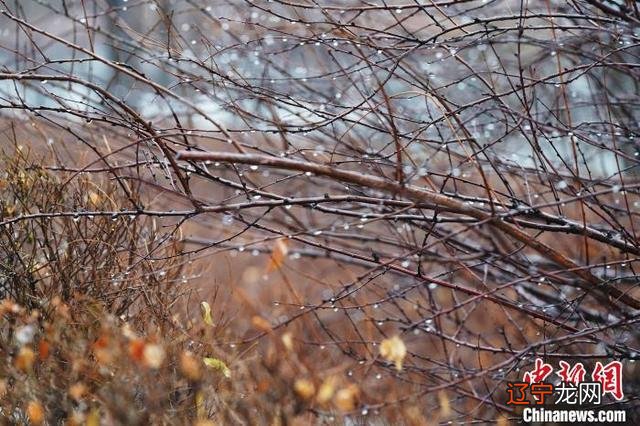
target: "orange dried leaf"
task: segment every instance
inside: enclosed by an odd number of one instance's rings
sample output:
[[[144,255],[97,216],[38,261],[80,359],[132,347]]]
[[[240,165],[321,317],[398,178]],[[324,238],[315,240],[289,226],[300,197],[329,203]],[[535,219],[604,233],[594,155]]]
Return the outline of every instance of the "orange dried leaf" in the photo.
[[[35,352],[30,348],[25,346],[20,349],[16,357],[15,362],[15,367],[25,372],[27,372],[31,370],[33,366],[36,356]]]
[[[340,410],[345,412],[354,410],[356,407],[359,394],[359,389],[356,384],[352,384],[344,388],[339,390],[336,394],[334,399],[334,403],[336,407]]]
[[[144,350],[145,348],[145,343],[143,339],[134,339],[130,341],[128,346],[129,354],[133,359],[139,362],[143,361]]]
[[[77,411],[73,411],[67,421],[66,426],[79,426],[87,424],[85,420],[85,415],[81,412]]]
[[[288,253],[288,242],[285,238],[280,238],[276,240],[272,249],[272,253],[267,266],[267,272],[271,272],[275,270],[279,270],[281,268]]]
[[[271,389],[271,384],[269,380],[267,379],[263,379],[257,382],[256,391],[259,393],[264,393]]]
[[[48,358],[50,350],[50,346],[48,342],[44,339],[39,341],[38,346],[38,351],[40,360],[43,361],[47,358]]]
[[[102,334],[94,343],[93,347],[96,349],[104,349],[108,347],[109,345],[109,336],[106,334]]]
[[[87,392],[87,387],[83,383],[79,382],[70,387],[68,392],[72,399],[76,401],[80,401]]]
[[[97,362],[102,365],[106,365],[112,363],[114,358],[114,353],[112,350],[107,348],[108,349],[95,349],[94,351],[94,355]],[[81,365],[81,361],[80,361],[78,365]]]
[[[262,317],[258,316],[253,316],[251,321],[253,326],[257,329],[264,332],[270,332],[272,329],[270,322]]]
[[[183,375],[188,379],[194,381],[198,381],[201,377],[201,372],[200,363],[194,356],[191,352],[186,351],[181,354],[180,359],[180,369]]]
[[[56,296],[51,300],[51,305],[54,307],[59,318],[67,320],[70,319],[70,311],[69,306],[62,302],[62,300],[57,296]]]
[[[1,304],[0,307],[0,313],[4,314],[7,313],[14,314],[18,314],[22,313],[23,309],[21,306],[8,299],[4,299]]]
[[[36,425],[40,425],[44,423],[45,419],[45,415],[44,408],[40,402],[36,401],[31,401],[27,404],[26,413],[29,419],[29,424]]]

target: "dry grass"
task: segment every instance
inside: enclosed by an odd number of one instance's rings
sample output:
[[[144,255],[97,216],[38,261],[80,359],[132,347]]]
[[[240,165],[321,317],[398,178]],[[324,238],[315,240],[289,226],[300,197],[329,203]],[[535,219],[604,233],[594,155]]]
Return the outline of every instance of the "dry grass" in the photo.
[[[329,359],[322,363],[315,349],[302,346],[294,336],[304,336],[301,326],[278,332],[271,330],[271,322],[247,309],[230,318],[228,302],[218,300],[216,292],[206,294],[204,306],[185,277],[195,276],[195,267],[181,253],[179,238],[162,237],[154,218],[97,216],[88,212],[108,211],[126,202],[122,190],[107,182],[97,182],[90,176],[72,179],[66,174],[52,174],[39,165],[45,161],[22,147],[3,153],[2,190],[2,221],[22,216],[31,218],[4,225],[0,236],[2,297],[0,308],[0,413],[11,423],[52,424],[264,424],[306,424],[312,418],[333,422],[343,412],[352,412],[360,406],[361,387],[347,375],[348,364],[336,365]],[[228,343],[246,334],[266,336],[241,348]],[[233,296],[232,304],[255,303],[240,292]],[[72,210],[88,214],[46,216],[47,212]],[[210,315],[191,311],[200,305],[215,309]],[[306,410],[312,407],[325,413],[318,418]],[[281,268],[283,260],[276,260],[275,268]]]

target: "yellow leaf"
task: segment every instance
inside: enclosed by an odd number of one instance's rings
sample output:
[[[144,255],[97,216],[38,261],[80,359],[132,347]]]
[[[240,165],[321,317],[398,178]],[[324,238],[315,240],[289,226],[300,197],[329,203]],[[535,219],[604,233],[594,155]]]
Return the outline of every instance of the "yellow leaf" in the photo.
[[[198,391],[195,396],[195,403],[196,407],[197,417],[201,418],[204,417],[205,412],[204,401],[204,396],[203,392],[199,391]]]
[[[287,240],[283,238],[280,238],[276,240],[272,249],[272,253],[269,262],[267,266],[267,272],[271,272],[275,270],[279,270],[281,268],[288,253],[288,244]]]
[[[91,191],[90,191],[88,196],[89,200],[94,206],[98,206],[98,204],[100,200],[100,195],[95,192]]]
[[[202,315],[203,320],[207,325],[212,326],[214,325],[212,317],[211,308],[208,302],[204,301],[200,304]]]
[[[440,414],[441,418],[448,418],[451,414],[451,408],[449,399],[445,391],[440,391],[438,395],[439,402],[440,408]]]
[[[94,408],[89,414],[87,417],[86,422],[86,426],[100,426],[100,421],[101,417],[100,416],[100,412],[98,408]]]
[[[381,356],[387,360],[395,363],[395,366],[398,371],[402,371],[402,364],[407,352],[406,346],[400,337],[397,335],[391,338],[385,339],[381,342],[379,351]]]
[[[231,378],[231,372],[227,365],[220,359],[214,358],[204,357],[203,361],[206,366],[213,368],[219,371],[227,378]]]
[[[294,384],[294,391],[301,399],[306,400],[312,398],[315,393],[315,388],[314,383],[307,379],[297,379]]]
[[[338,380],[335,376],[330,376],[325,379],[321,385],[319,389],[316,397],[316,401],[320,404],[324,404],[331,400],[335,392],[335,390]]]
[[[293,336],[291,332],[286,332],[281,336],[281,340],[283,344],[288,351],[292,351],[293,349]]]
[[[334,400],[336,407],[340,410],[345,412],[354,410],[357,405],[357,401],[359,394],[359,389],[356,384],[351,384],[345,388],[339,390],[336,394]]]
[[[497,419],[496,424],[498,426],[508,426],[509,424],[508,418],[503,414],[500,414]]]

